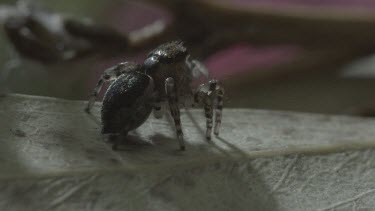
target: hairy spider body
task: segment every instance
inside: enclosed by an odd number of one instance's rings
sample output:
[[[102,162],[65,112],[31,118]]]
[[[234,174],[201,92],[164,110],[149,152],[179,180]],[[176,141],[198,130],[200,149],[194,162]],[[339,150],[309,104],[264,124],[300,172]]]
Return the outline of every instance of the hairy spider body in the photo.
[[[186,57],[189,55],[186,49],[180,42],[169,42],[161,45],[151,52],[149,54],[147,58],[144,63],[145,67],[146,74],[150,75],[154,79],[155,83],[155,88],[157,92],[160,99],[158,100],[163,100],[167,98],[165,87],[165,82],[167,78],[173,78],[176,87],[175,88],[178,96],[191,96],[192,94],[191,81],[192,83],[192,75],[191,70],[187,67],[186,62]]]
[[[119,137],[113,146],[114,150],[130,130],[137,128],[145,122],[153,110],[156,118],[161,118],[164,113],[164,105],[168,105],[170,113],[174,121],[177,137],[181,150],[185,149],[180,117],[180,106],[190,106],[194,103],[203,105],[205,111],[207,122],[207,130],[206,134],[207,140],[211,140],[211,133],[213,125],[213,112],[216,107],[216,114],[214,134],[218,135],[221,121],[222,99],[224,93],[224,89],[217,80],[211,80],[207,83],[204,83],[195,90],[191,86],[193,78],[202,75],[207,76],[207,72],[203,65],[195,60],[189,60],[189,55],[186,49],[181,42],[175,41],[160,45],[150,53],[142,66],[135,63],[127,62],[121,63],[106,70],[99,80],[89,100],[86,110],[89,113],[93,105],[97,96],[101,89],[104,82],[113,82],[109,87],[103,99],[102,112],[102,133],[107,134],[120,134],[120,139]]]
[[[117,134],[124,130],[129,131],[135,129],[145,122],[151,113],[153,106],[151,102],[148,98],[151,98],[154,89],[153,80],[145,74],[134,71],[124,73],[121,75],[111,84],[103,98],[103,103],[101,112],[102,126],[102,134]]]

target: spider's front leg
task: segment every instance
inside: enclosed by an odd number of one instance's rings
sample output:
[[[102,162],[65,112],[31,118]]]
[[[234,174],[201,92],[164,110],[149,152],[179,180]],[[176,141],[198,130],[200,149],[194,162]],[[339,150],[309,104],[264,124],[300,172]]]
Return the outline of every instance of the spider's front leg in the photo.
[[[216,92],[216,96],[217,100],[216,104],[216,108],[215,123],[214,133],[217,137],[219,134],[220,127],[221,125],[222,117],[223,101],[224,93],[224,89],[221,84],[216,83],[216,89],[215,87]]]
[[[211,101],[207,101],[204,106],[205,115],[206,119],[206,138],[207,140],[211,140],[212,127],[213,119],[213,105]],[[210,97],[209,95],[208,97]]]
[[[174,83],[174,79],[170,77],[166,79],[165,84],[165,91],[167,96],[171,114],[174,120],[174,122],[176,129],[177,136],[181,150],[185,150],[185,144],[183,138],[183,134],[181,126],[180,113],[178,102],[178,97],[176,92],[176,88]]]
[[[97,97],[101,90],[105,82],[111,82],[113,81],[119,76],[123,73],[132,70],[128,67],[138,68],[139,65],[133,64],[135,63],[124,62],[112,67],[105,70],[98,81],[94,89],[90,95],[87,106],[84,110],[89,114],[91,110],[97,98]]]

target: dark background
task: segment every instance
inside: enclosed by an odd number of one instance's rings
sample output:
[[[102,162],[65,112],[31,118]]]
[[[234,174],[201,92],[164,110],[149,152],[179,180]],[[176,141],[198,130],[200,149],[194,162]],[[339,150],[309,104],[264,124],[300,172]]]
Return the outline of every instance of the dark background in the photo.
[[[223,81],[227,90],[225,105],[231,107],[284,110],[372,116],[375,101],[372,93],[375,87],[373,80],[375,73],[375,65],[372,58],[372,41],[366,37],[366,25],[359,31],[350,29],[351,17],[355,19],[360,17],[362,22],[371,23],[374,19],[372,14],[375,2],[368,0],[291,0],[285,1],[267,0],[237,0],[235,1],[216,1],[228,8],[236,8],[265,11],[266,15],[260,20],[248,18],[254,29],[259,31],[259,37],[262,37],[264,28],[280,27],[279,31],[286,39],[279,39],[280,34],[265,33],[270,41],[265,43],[256,39],[245,42],[241,39],[204,57],[198,56],[207,66],[213,76]],[[105,68],[122,61],[133,61],[141,62],[151,48],[147,47],[136,52],[129,52],[108,58],[86,58],[77,62],[62,63],[47,65],[19,56],[2,32],[0,38],[2,49],[0,53],[0,61],[3,71],[10,72],[4,83],[10,92],[57,97],[69,99],[85,100],[100,74]],[[159,19],[169,23],[173,18],[172,14],[158,4],[131,1],[53,0],[40,0],[35,3],[54,12],[80,19],[89,18],[98,23],[107,25],[125,34],[151,23]],[[339,27],[346,29],[349,35],[361,41],[361,45],[352,44],[353,48],[345,48],[350,41],[346,40],[331,27],[324,27],[325,20],[337,16],[348,20]],[[295,25],[292,19],[290,24],[283,19],[276,19],[279,14],[306,17],[306,24]],[[337,45],[331,46],[329,40],[324,44],[325,35],[344,40]],[[310,18],[315,21],[316,17],[321,17],[322,25],[309,22]],[[6,5],[14,5],[15,1],[2,1],[0,3]],[[277,14],[275,18],[267,23],[267,14],[271,16]],[[247,18],[233,25],[240,25],[246,22]],[[305,31],[299,26],[307,26],[311,31]],[[311,33],[320,32],[310,38]],[[283,31],[283,23],[288,27]],[[197,30],[190,26],[187,30]],[[305,35],[306,40],[300,42]]]

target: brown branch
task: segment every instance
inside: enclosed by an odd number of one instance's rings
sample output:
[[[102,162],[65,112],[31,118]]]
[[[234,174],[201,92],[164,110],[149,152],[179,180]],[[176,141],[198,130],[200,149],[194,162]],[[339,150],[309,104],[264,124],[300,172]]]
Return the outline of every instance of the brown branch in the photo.
[[[285,65],[263,70],[246,78],[246,80],[259,81],[264,79],[271,80],[286,75],[302,73],[302,75],[309,71],[315,71],[324,67],[341,65],[361,56],[369,54],[375,46],[375,28],[371,27],[375,24],[375,15],[356,11],[347,11],[330,9],[294,7],[282,8],[249,6],[245,8],[234,7],[207,0],[181,0],[177,1],[157,0],[153,1],[143,0],[162,6],[174,15],[174,21],[168,26],[161,19],[150,25],[126,34],[120,34],[114,30],[92,24],[86,25],[76,20],[66,19],[64,25],[68,32],[70,36],[82,38],[89,43],[88,47],[84,45],[84,49],[77,49],[78,55],[105,54],[109,53],[110,57],[125,52],[135,52],[153,47],[163,42],[179,38],[185,41],[194,57],[203,59],[210,55],[214,52],[238,42],[248,42],[255,46],[259,46],[286,43],[295,44],[307,50],[307,54],[302,56],[297,60]],[[338,68],[330,68],[331,71]],[[237,87],[241,84],[236,82]],[[227,79],[230,84],[231,79]]]
[[[328,77],[337,73],[338,70],[349,62],[369,54],[361,49],[323,49],[325,50],[306,51],[297,56],[292,60],[288,62],[266,68],[252,69],[248,71],[243,71],[244,73],[240,75],[236,75],[235,77],[225,78],[225,84],[227,88],[231,90],[230,93],[235,93],[245,87],[249,89],[260,86],[264,86],[267,84],[271,84],[276,82],[298,80],[320,74],[322,74]]]
[[[260,44],[289,43],[293,43],[311,48],[319,47],[348,45],[353,46],[375,46],[375,40],[371,38],[375,37],[375,30],[373,26],[375,23],[375,16],[369,11],[357,11],[353,10],[297,7],[282,8],[249,6],[242,8],[221,4],[216,1],[202,0],[188,0],[174,1],[157,0],[152,1],[164,6],[176,16],[176,23],[190,23],[184,26],[186,31],[195,30],[197,26],[203,25],[209,32],[212,37],[226,32],[234,38],[225,40],[247,41]],[[200,33],[200,37],[205,36]],[[195,22],[198,18],[199,22]]]
[[[186,0],[174,1],[158,0],[154,1],[144,0],[162,6],[174,15],[174,21],[171,25],[167,25],[161,20],[156,21],[155,23],[125,35],[109,29],[105,30],[103,42],[103,33],[98,33],[98,30],[91,30],[90,27],[101,30],[105,28],[94,24],[86,25],[85,38],[89,40],[92,47],[91,53],[109,52],[114,51],[116,55],[125,52],[134,52],[157,45],[163,42],[178,38],[184,40],[193,54],[201,58],[205,58],[215,51],[237,42],[248,42],[254,45],[267,45],[285,43],[295,44],[308,49],[348,46],[359,48],[370,48],[375,46],[375,29],[371,26],[375,25],[375,15],[361,12],[329,9],[315,9],[299,7],[282,8],[249,6],[245,8],[240,8],[222,4],[213,1],[203,0]],[[83,50],[87,54],[91,51]],[[72,20],[76,23],[81,24],[76,20]],[[66,21],[71,23],[71,18]],[[112,50],[117,46],[116,51]]]

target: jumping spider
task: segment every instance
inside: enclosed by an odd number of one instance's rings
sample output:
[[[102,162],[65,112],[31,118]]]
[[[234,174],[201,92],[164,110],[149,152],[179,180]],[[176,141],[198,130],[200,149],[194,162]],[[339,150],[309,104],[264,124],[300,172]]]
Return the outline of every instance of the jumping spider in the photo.
[[[208,77],[207,71],[201,63],[195,60],[191,60],[187,51],[182,42],[174,41],[159,46],[149,53],[143,65],[141,65],[131,62],[124,62],[105,70],[92,93],[85,111],[89,113],[94,103],[97,96],[101,89],[104,82],[113,82],[109,87],[104,96],[101,113],[102,125],[102,134],[119,134],[120,136],[114,144],[112,149],[116,149],[122,138],[126,136],[128,132],[142,125],[147,119],[153,110],[156,118],[161,118],[165,112],[163,108],[165,103],[168,103],[170,112],[173,117],[180,149],[185,150],[180,118],[180,106],[189,106],[199,104],[203,104],[207,121],[206,139],[210,141],[213,124],[213,111],[216,107],[216,116],[215,121],[214,134],[218,135],[221,122],[224,90],[221,84],[216,80],[210,80],[206,83],[201,84],[198,88],[192,89],[192,79],[201,75]]]

